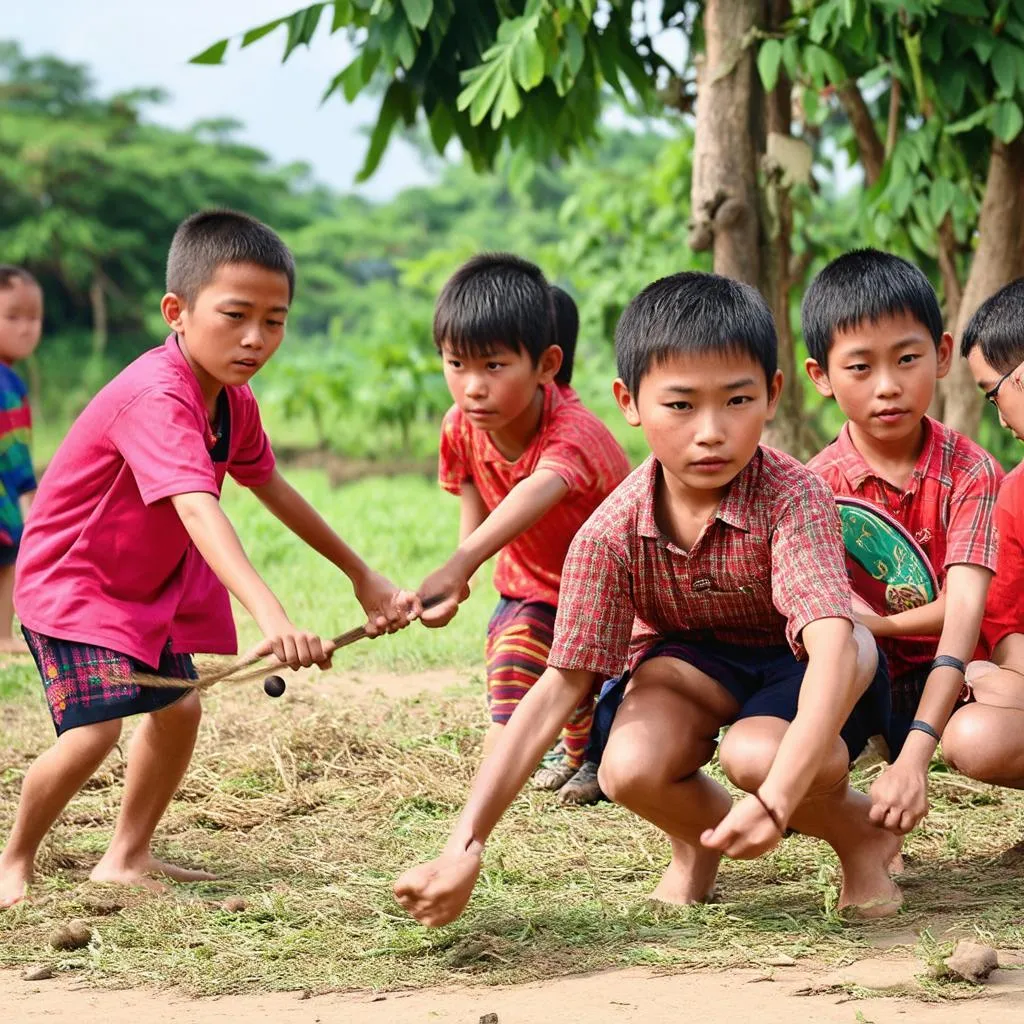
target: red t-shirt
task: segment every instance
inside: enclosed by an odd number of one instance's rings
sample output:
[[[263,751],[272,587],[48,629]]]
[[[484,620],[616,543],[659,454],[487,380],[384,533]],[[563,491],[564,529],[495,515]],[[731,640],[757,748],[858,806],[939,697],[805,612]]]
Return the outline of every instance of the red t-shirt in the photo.
[[[930,417],[924,417],[924,445],[906,488],[902,490],[877,475],[855,446],[846,423],[837,439],[807,463],[808,467],[822,476],[837,496],[857,497],[874,504],[892,516],[914,537],[927,556],[942,590],[948,569],[953,564],[970,564],[996,570],[997,539],[992,513],[1003,471],[991,455],[971,440]],[[926,667],[935,656],[938,638],[880,639],[893,679]]]
[[[788,644],[797,657],[805,657],[801,636],[807,624],[821,618],[853,618],[838,512],[834,499],[823,482],[792,457],[762,445],[733,482],[689,551],[677,547],[656,525],[654,506],[661,468],[653,456],[632,472],[578,532],[566,560],[549,666],[613,676],[634,665],[659,640],[670,637],[717,641],[749,648]]]
[[[168,639],[177,652],[235,653],[237,642],[228,593],[197,552],[169,498],[180,493],[204,492],[219,496],[226,472],[244,486],[257,486],[268,481],[276,464],[250,387],[226,387],[230,425],[227,461],[215,463],[210,455],[215,443],[199,384],[171,334],[163,346],[143,354],[96,395],[70,429],[42,479],[21,545],[14,601],[20,619],[29,629],[58,638],[107,647],[156,666]]]
[[[494,577],[495,588],[505,597],[557,604],[563,563],[571,541],[583,523],[629,471],[627,456],[604,424],[578,401],[566,401],[557,387],[548,384],[538,432],[518,460],[510,463],[494,444],[487,432],[473,427],[456,406],[448,411],[442,425],[439,459],[439,482],[447,492],[458,495],[464,483],[470,482],[477,488],[488,510],[493,511],[515,485],[542,468],[557,473],[567,484],[568,493],[542,518],[504,547],[498,556]]]
[[[997,498],[994,515],[999,541],[996,575],[990,584],[981,634],[982,645],[989,657],[998,643],[1012,633],[1024,633],[1024,604],[1021,600],[1021,587],[1024,582],[1024,464],[1020,464],[1004,479]]]

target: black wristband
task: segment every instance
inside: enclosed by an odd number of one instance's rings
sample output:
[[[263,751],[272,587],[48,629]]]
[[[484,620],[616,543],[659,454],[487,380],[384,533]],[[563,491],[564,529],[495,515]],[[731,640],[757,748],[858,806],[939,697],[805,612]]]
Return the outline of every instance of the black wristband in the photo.
[[[921,720],[915,720],[911,722],[908,732],[916,730],[924,733],[934,739],[937,743],[941,741],[941,737],[937,730],[929,724]]]
[[[956,669],[961,674],[965,674],[966,666],[964,662],[950,655],[940,654],[935,657],[931,664],[931,671],[943,667],[948,667]]]
[[[757,791],[751,793],[759,803],[781,836],[785,838],[786,831],[781,824],[775,812],[765,801]]]

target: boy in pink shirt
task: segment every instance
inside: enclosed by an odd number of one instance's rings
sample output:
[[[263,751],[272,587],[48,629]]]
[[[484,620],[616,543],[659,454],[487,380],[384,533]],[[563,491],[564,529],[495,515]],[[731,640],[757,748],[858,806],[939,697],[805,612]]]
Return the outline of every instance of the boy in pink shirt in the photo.
[[[293,668],[330,663],[331,643],[296,627],[249,561],[218,500],[226,473],[251,490],[286,526],[350,577],[373,634],[402,627],[419,611],[418,602],[369,569],[278,471],[248,382],[280,346],[294,287],[292,254],[268,227],[241,213],[209,210],[183,221],[171,242],[162,312],[173,332],[163,345],[139,357],[96,396],[71,428],[42,481],[19,555],[15,605],[44,685],[58,740],[27,772],[11,837],[0,858],[0,909],[24,899],[38,846],[67,803],[100,765],[120,737],[122,718],[145,713],[129,751],[123,803],[110,847],[92,872],[92,880],[159,888],[152,874],[189,882],[213,877],[157,861],[150,849],[153,833],[188,767],[201,715],[198,693],[187,688],[144,689],[131,682],[133,669],[176,678],[195,678],[190,652],[233,653],[237,648],[228,590],[252,613],[265,638],[257,651]]]

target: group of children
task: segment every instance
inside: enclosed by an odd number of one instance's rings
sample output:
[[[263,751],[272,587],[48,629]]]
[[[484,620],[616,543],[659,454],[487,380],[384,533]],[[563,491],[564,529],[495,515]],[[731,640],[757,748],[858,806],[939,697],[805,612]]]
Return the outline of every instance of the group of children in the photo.
[[[758,857],[792,830],[822,838],[837,852],[843,873],[841,904],[875,916],[896,911],[902,898],[894,881],[902,839],[927,813],[927,768],[941,738],[946,761],[977,779],[1024,788],[1024,627],[1011,592],[1024,568],[1024,528],[1016,522],[1021,470],[1006,478],[987,452],[927,415],[938,381],[955,357],[932,287],[917,267],[889,254],[863,249],[829,263],[806,292],[802,312],[810,379],[847,417],[840,436],[807,465],[759,443],[782,388],[773,317],[756,289],[712,274],[680,273],[652,283],[629,304],[617,327],[615,399],[628,424],[641,428],[652,455],[631,473],[622,447],[570,387],[578,321],[574,303],[532,264],[506,253],[477,256],[454,273],[436,303],[434,336],[454,404],[442,423],[438,479],[461,503],[459,543],[451,557],[413,592],[400,590],[366,565],[279,473],[248,382],[280,345],[295,284],[292,257],[271,229],[242,214],[213,210],[185,220],[171,243],[162,311],[172,333],[104,388],[78,418],[44,476],[18,554],[15,599],[25,638],[41,673],[58,738],[27,772],[13,830],[0,858],[0,908],[24,899],[38,845],[63,808],[118,741],[123,717],[145,713],[129,751],[123,804],[109,849],[92,872],[94,880],[158,886],[154,876],[209,878],[154,859],[151,836],[187,768],[202,712],[194,690],[138,687],[133,670],[188,679],[191,653],[235,650],[228,591],[253,615],[265,638],[259,649],[293,668],[330,663],[331,643],[296,627],[249,562],[217,500],[226,474],[253,490],[275,517],[347,575],[376,635],[419,621],[436,629],[453,619],[478,569],[497,553],[494,581],[499,597],[485,643],[490,727],[480,773],[444,852],[398,879],[395,896],[421,922],[437,926],[458,917],[473,891],[487,836],[529,778],[569,802],[588,802],[603,794],[659,826],[671,843],[671,860],[654,896],[675,904],[711,899],[721,857]],[[866,502],[899,522],[935,571],[937,594],[880,612],[852,593],[837,498]],[[964,334],[961,354],[1005,425],[1024,437],[1024,280],[988,299]],[[849,786],[849,767],[874,737],[882,737],[891,762],[866,795]],[[738,802],[703,770],[716,751],[725,774],[747,796]],[[6,279],[0,276],[0,359],[17,358],[5,332]],[[28,493],[28,479],[4,487]]]

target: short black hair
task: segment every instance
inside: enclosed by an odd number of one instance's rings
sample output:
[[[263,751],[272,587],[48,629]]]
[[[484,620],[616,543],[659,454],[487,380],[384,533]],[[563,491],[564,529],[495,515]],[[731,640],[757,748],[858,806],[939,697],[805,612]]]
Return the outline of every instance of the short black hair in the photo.
[[[462,265],[445,284],[437,301],[433,323],[434,341],[439,353],[446,344],[458,355],[481,357],[504,347],[516,352],[526,351],[536,367],[545,350],[554,343],[553,304],[550,289],[542,272],[536,265],[512,254],[499,252],[479,254]]]
[[[561,349],[563,358],[560,368],[555,377],[555,383],[568,386],[571,382],[579,328],[579,315],[577,305],[570,294],[558,286],[551,286],[551,293],[554,310],[555,342]]]
[[[987,363],[1001,373],[1008,373],[1024,361],[1024,278],[1020,278],[1006,285],[985,301],[971,317],[964,331],[961,341],[961,354],[965,359],[975,347],[979,346]]]
[[[295,265],[292,253],[272,229],[248,214],[228,209],[213,209],[195,213],[183,221],[175,231],[167,258],[166,277],[166,290],[179,296],[188,307],[192,306],[202,289],[208,285],[220,267],[228,264],[249,263],[285,275],[288,281],[290,302],[295,290]]]
[[[15,281],[20,281],[40,287],[36,278],[26,269],[19,266],[8,264],[0,264],[0,289],[7,289],[11,287]]]
[[[641,381],[651,366],[677,354],[733,353],[749,356],[763,367],[769,386],[777,370],[778,348],[777,334],[772,314],[760,293],[754,287],[718,275],[700,272],[683,272],[654,281],[630,302],[618,322],[615,340],[618,374],[632,395],[637,395]]]
[[[836,333],[853,328],[865,322],[876,323],[885,317],[910,314],[929,331],[937,348],[943,333],[942,315],[934,288],[926,276],[916,265],[895,255],[869,248],[848,252],[829,263],[812,281],[804,296],[801,309],[802,330],[809,354],[827,373],[827,361]]]

